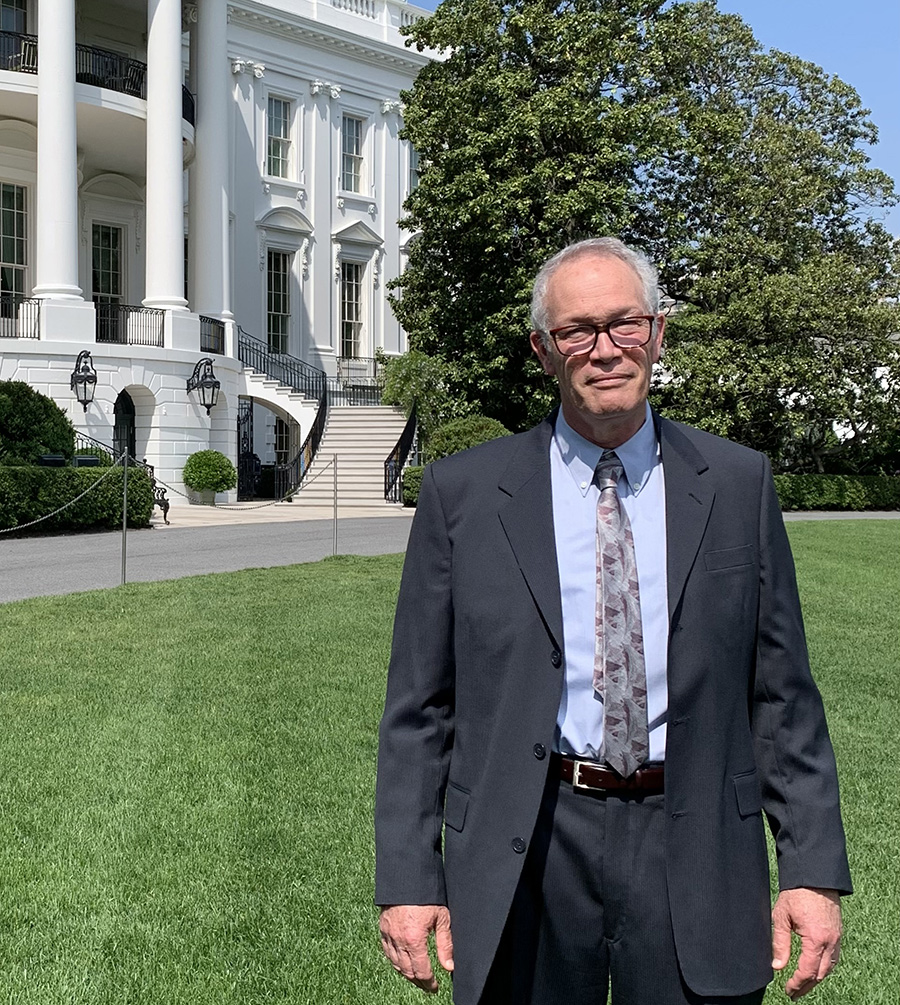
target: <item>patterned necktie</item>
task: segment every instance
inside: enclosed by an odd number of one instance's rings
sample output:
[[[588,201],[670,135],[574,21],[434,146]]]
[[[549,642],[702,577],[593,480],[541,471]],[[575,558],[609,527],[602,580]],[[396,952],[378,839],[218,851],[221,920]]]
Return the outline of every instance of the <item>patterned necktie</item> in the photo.
[[[605,451],[596,467],[596,478],[600,490],[597,514],[597,586],[595,650],[593,682],[595,696],[603,700],[603,734],[602,759],[624,777],[630,776],[649,756],[649,740],[647,716],[647,693],[638,580],[633,538],[629,519],[618,498],[616,486],[624,467],[614,451]]]

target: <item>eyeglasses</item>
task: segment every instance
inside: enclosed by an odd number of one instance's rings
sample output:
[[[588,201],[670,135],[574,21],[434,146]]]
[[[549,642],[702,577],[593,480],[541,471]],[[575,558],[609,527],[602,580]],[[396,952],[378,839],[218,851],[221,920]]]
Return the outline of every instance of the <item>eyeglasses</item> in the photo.
[[[548,332],[560,354],[567,356],[587,354],[592,352],[601,333],[607,334],[612,344],[622,349],[635,348],[645,345],[651,338],[654,331],[655,315],[645,315],[615,319],[604,325],[585,323],[552,329]]]

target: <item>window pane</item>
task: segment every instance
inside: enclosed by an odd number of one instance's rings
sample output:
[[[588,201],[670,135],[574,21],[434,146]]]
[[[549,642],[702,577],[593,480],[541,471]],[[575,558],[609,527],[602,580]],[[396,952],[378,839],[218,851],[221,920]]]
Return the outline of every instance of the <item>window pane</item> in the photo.
[[[8,296],[23,297],[25,289],[26,241],[25,187],[7,183],[0,183],[0,266],[2,270],[2,294]]]
[[[267,256],[267,337],[270,351],[280,353],[288,353],[288,338],[290,327],[290,279],[291,257],[290,253],[269,250]]]
[[[363,120],[345,115],[342,119],[342,160],[341,185],[344,190],[352,192],[360,192],[362,188],[362,167],[363,159],[362,154]]]
[[[357,358],[360,354],[360,349],[362,330],[362,283],[363,265],[358,263],[341,262],[341,356],[347,358]]]
[[[290,131],[292,112],[292,103],[284,99],[269,96],[267,110],[267,174],[276,177],[288,177],[290,158]]]

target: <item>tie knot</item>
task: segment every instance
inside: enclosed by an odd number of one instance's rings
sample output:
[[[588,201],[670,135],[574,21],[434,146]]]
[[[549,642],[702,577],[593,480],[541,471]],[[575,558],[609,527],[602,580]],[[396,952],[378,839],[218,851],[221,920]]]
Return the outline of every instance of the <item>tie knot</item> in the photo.
[[[601,490],[616,485],[623,471],[623,465],[615,451],[607,450],[602,455],[595,470],[598,486]]]

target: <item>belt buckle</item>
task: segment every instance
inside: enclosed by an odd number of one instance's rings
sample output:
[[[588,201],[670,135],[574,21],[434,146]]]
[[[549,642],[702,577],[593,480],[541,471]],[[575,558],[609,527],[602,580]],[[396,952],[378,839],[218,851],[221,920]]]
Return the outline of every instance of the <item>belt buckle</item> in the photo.
[[[580,780],[580,769],[584,766],[593,763],[574,759],[573,764],[572,789],[586,791],[592,788],[589,784]]]

